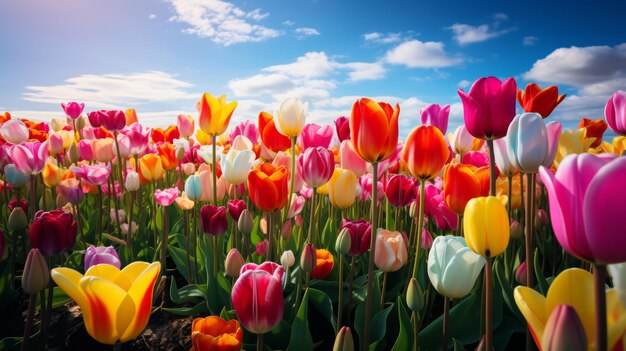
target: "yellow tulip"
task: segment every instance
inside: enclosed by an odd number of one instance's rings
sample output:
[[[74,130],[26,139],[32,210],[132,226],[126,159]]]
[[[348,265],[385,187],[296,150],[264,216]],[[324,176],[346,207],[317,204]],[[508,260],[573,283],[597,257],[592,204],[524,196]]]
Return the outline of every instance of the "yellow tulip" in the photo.
[[[110,345],[131,340],[138,336],[144,329],[149,321],[152,305],[153,289],[160,271],[160,263],[133,262],[120,271],[116,266],[105,264],[95,265],[89,268],[84,276],[75,270],[63,267],[51,270],[52,278],[56,284],[78,304],[82,311],[85,326],[88,333],[99,342]]]
[[[508,215],[505,205],[507,200],[506,196],[495,197],[493,196],[473,198],[467,204],[464,214],[463,227],[465,237],[468,247],[478,254],[488,258],[497,256],[503,252],[508,245],[510,236],[510,228]]]
[[[175,200],[176,203],[181,210],[189,210],[193,209],[194,205],[195,204],[193,200],[189,199],[184,191],[183,191],[181,196],[177,197]]]
[[[237,107],[237,102],[226,103],[226,98],[224,94],[217,98],[208,93],[204,93],[200,100],[197,104],[197,108],[199,112],[199,126],[202,131],[213,136],[217,136],[225,132],[235,108]]]
[[[51,188],[56,186],[59,184],[64,173],[64,170],[60,168],[52,162],[48,161],[42,171],[42,175],[44,183],[47,187]]]
[[[585,128],[581,128],[574,131],[571,130],[562,132],[559,138],[559,141],[555,161],[557,165],[569,154],[579,154],[587,152],[596,138],[592,137],[588,138],[587,133]]]
[[[595,328],[594,282],[592,274],[584,270],[576,268],[572,268],[563,271],[553,281],[545,297],[531,288],[520,286],[516,287],[514,293],[515,302],[527,321],[533,333],[536,343],[540,343],[543,337],[548,319],[554,309],[560,304],[566,304],[573,307],[581,320],[587,336],[589,350],[595,350],[596,333]],[[626,309],[621,305],[616,289],[608,289],[606,293],[608,341],[609,349],[613,348],[626,330]]]
[[[338,168],[336,168],[331,178],[327,184],[328,190],[329,200],[333,206],[339,209],[345,209],[349,207],[355,202],[357,179],[353,172],[349,170]]]
[[[163,167],[161,158],[157,155],[153,154],[147,154],[139,159],[139,174],[148,182],[161,179],[165,173]]]

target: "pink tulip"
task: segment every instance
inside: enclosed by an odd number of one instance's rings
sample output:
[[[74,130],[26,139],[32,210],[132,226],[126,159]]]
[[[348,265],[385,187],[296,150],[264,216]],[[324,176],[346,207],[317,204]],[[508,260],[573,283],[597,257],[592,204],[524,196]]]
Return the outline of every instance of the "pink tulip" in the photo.
[[[255,254],[261,257],[265,257],[267,254],[269,246],[269,241],[266,239],[264,239],[264,240],[255,244]]]
[[[70,102],[66,104],[65,103],[61,103],[61,105],[63,109],[67,116],[73,120],[75,120],[79,118],[82,113],[85,106],[85,103]]]
[[[233,199],[233,200],[228,201],[227,206],[228,212],[231,217],[235,222],[239,221],[242,212],[247,208],[246,206],[246,202],[242,200],[237,199]]]
[[[516,94],[517,86],[514,78],[509,78],[502,82],[497,77],[482,77],[475,81],[467,94],[461,88],[457,91],[462,101],[464,110],[464,119],[466,127],[470,134],[477,138],[488,140],[492,140],[501,138],[505,136],[509,125],[515,116],[516,112]]]
[[[313,193],[313,189],[307,186],[303,186],[299,192],[299,194],[305,198],[305,199],[309,199],[312,197]]]
[[[284,271],[283,267],[272,262],[266,262],[258,266],[250,263],[243,266],[241,270],[241,275],[232,288],[232,305],[236,312],[237,318],[246,329],[251,332],[257,334],[263,334],[270,331],[279,324],[282,319],[284,306],[283,299],[282,279]]]
[[[92,185],[100,185],[107,181],[111,173],[111,169],[108,167],[101,164],[97,164],[91,165],[81,164],[81,167],[75,166],[71,166],[71,171],[79,178]]]
[[[88,113],[88,118],[90,123],[92,127],[97,128],[101,127],[102,126],[101,119],[100,111],[92,111]]]
[[[154,192],[154,197],[157,203],[162,206],[170,206],[175,200],[178,196],[179,192],[178,188],[174,187],[175,188],[170,188],[162,190],[158,189]]]
[[[2,124],[0,128],[0,136],[8,142],[12,144],[19,144],[24,142],[29,139],[29,131],[24,122],[20,120],[16,119],[10,119]]]
[[[114,196],[118,198],[122,197],[122,189],[119,182],[116,180],[115,182],[114,180],[114,185],[112,186],[113,190],[109,189],[109,184],[107,183],[100,184],[101,190],[105,195],[110,196]]]
[[[256,124],[249,120],[246,120],[235,126],[230,134],[230,141],[234,140],[238,135],[244,136],[251,141],[254,145],[258,144],[259,134]]]
[[[400,232],[393,232],[386,230],[379,230],[376,237],[376,248],[374,262],[379,269],[384,272],[393,272],[398,270],[407,263],[408,257],[406,242]]]
[[[543,166],[549,168],[551,167],[553,163],[558,149],[558,145],[562,129],[561,123],[557,121],[553,121],[546,124],[546,127],[548,139],[548,151],[546,157],[544,161]]]
[[[298,173],[300,173],[305,182],[311,187],[316,188],[321,186],[328,182],[334,171],[334,157],[332,152],[322,147],[312,147],[307,149],[298,157],[297,162]]]
[[[339,151],[340,159],[340,167],[351,171],[358,177],[364,175],[367,171],[367,164],[356,152],[354,148],[351,140],[345,140],[341,142]]]
[[[214,188],[211,168],[208,164],[202,163],[198,170],[198,174],[200,178],[202,185],[202,194],[199,199],[201,201],[208,201],[213,202],[220,201],[224,198],[226,191],[226,180],[222,177],[217,178],[217,200],[214,200],[213,195],[213,188]]]
[[[151,129],[149,128],[144,128],[140,123],[134,123],[126,129],[125,134],[128,138],[129,145],[129,149],[128,153],[132,155],[140,155],[144,153],[149,144]]]
[[[21,172],[28,175],[37,174],[41,173],[45,165],[46,160],[49,155],[49,152],[47,146],[47,142],[42,143],[38,141],[33,142],[24,142],[18,145],[14,145],[10,150],[10,155],[17,169]]]
[[[339,141],[342,142],[346,140],[350,139],[350,131],[349,120],[346,116],[342,116],[338,118],[334,121],[334,122],[336,129],[336,133]]]
[[[108,264],[117,267],[119,270],[121,266],[121,262],[117,253],[113,246],[104,247],[104,246],[95,247],[94,245],[90,245],[85,252],[84,267],[85,272],[91,267],[98,264]]]
[[[386,172],[391,169],[395,169],[396,171],[392,173],[396,173],[399,168],[399,164],[401,157],[402,150],[404,146],[403,142],[399,142],[396,146],[396,150],[386,159],[378,163],[378,174],[380,175]],[[371,164],[367,163],[368,172],[371,172]]]
[[[95,159],[93,150],[92,143],[93,140],[87,139],[83,139],[78,142],[78,149],[80,157],[81,160],[90,161],[94,160]]]
[[[291,168],[291,155],[281,151],[274,155],[275,156],[271,164],[276,167],[285,166],[290,172]],[[296,167],[296,173],[294,183],[294,188],[291,192],[299,192],[305,184],[300,168]],[[297,159],[296,162],[297,164]]]
[[[568,155],[562,160],[555,174],[544,167],[539,168],[539,175],[548,192],[550,207],[550,215],[555,235],[560,245],[571,254],[579,258],[594,262],[614,263],[626,260],[625,251],[621,249],[621,244],[626,242],[626,236],[618,234],[624,232],[615,221],[624,217],[615,206],[624,202],[618,197],[623,196],[624,184],[622,172],[621,181],[618,170],[623,169],[624,161],[613,161],[616,156],[609,154],[604,154],[597,156],[590,154]]]
[[[84,199],[84,194],[80,185],[80,181],[75,178],[70,178],[61,181],[57,187],[57,190],[62,197],[72,204],[77,205]]]
[[[322,126],[315,124],[309,124],[305,125],[299,138],[299,140],[303,150],[313,147],[317,147],[328,148],[332,139],[333,135],[333,130],[331,126],[327,125]]]
[[[187,138],[193,135],[195,125],[193,116],[180,114],[177,117],[177,126],[180,133],[181,137]]]
[[[433,244],[433,238],[431,233],[425,228],[424,227],[422,231],[421,244],[421,248],[425,250],[430,250]]]
[[[487,154],[483,152],[479,151],[471,151],[466,153],[465,153],[462,158],[462,163],[465,164],[469,165],[473,165],[479,168],[484,166],[488,166],[489,164],[489,159]]]
[[[103,127],[112,132],[122,130],[126,125],[126,117],[123,111],[119,110],[102,110],[98,111],[100,119],[100,123],[101,123]]]
[[[605,107],[605,117],[608,124],[614,132],[622,136],[626,136],[626,91],[618,90],[610,97]]]
[[[360,193],[359,198],[363,202],[369,199],[371,199],[373,187],[372,184],[372,174],[368,173],[358,178],[358,185],[360,189]],[[384,200],[385,194],[383,182],[379,180],[377,183],[378,187],[377,198],[378,202],[382,201],[383,198]]]
[[[385,189],[385,193],[390,204],[395,207],[403,207],[409,205],[415,198],[415,189],[416,180],[415,178],[402,175],[393,175],[388,179],[386,188]]]
[[[293,196],[292,199],[287,218],[291,219],[295,217],[301,213],[304,207],[305,202],[305,198],[302,196]]]
[[[448,122],[450,110],[450,105],[442,106],[438,104],[430,104],[421,110],[421,119],[422,125],[432,125],[436,127],[445,135],[447,131]]]

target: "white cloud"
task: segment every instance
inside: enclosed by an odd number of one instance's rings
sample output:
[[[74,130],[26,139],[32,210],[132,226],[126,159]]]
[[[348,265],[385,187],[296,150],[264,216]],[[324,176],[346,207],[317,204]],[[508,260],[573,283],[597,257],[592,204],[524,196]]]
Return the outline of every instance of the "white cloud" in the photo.
[[[173,21],[180,22],[190,25],[182,32],[208,38],[217,44],[227,46],[239,43],[250,42],[257,42],[280,36],[283,32],[257,24],[250,23],[247,18],[257,22],[270,15],[258,9],[247,12],[226,1],[216,0],[169,0],[176,14],[169,19]]]
[[[511,30],[492,30],[488,24],[483,24],[478,26],[474,26],[466,24],[455,23],[448,28],[454,32],[454,38],[457,43],[461,45],[465,45],[473,43],[482,42],[499,36],[505,34]]]
[[[295,25],[295,22],[290,20],[287,20],[281,23],[286,26],[291,26]]]
[[[535,45],[538,40],[538,38],[533,36],[527,36],[523,38],[523,45],[526,46],[531,46]]]
[[[320,32],[314,28],[304,27],[299,28],[295,29],[295,32],[299,38],[303,38],[309,36],[319,36],[320,34]]]
[[[350,81],[354,82],[364,80],[376,80],[384,78],[386,71],[385,67],[380,63],[374,63],[356,62],[344,64],[341,66],[352,70],[348,73]]]
[[[326,76],[334,71],[336,67],[336,63],[328,58],[324,52],[309,52],[297,58],[295,62],[287,64],[269,66],[262,71],[280,73],[296,77],[310,78],[315,77],[322,77]]]
[[[446,53],[442,42],[424,42],[417,40],[410,40],[404,42],[387,52],[386,57],[386,61],[393,64],[401,64],[411,68],[437,68],[453,66],[462,63],[463,59],[457,56],[456,57],[450,56]]]
[[[177,79],[172,75],[158,70],[138,73],[124,74],[108,74],[100,75],[88,74],[66,79],[63,84],[48,86],[27,86],[23,96],[24,100],[36,102],[58,104],[64,101],[81,101],[91,108],[102,108],[107,109],[133,107],[147,103],[156,102],[178,100],[197,99],[201,94],[188,92],[193,84]]]
[[[495,21],[504,21],[508,20],[508,15],[507,15],[503,13],[495,13],[493,17]]]
[[[373,32],[369,33],[363,35],[364,40],[369,43],[382,44],[390,44],[402,41],[402,33],[388,33],[384,34],[377,32]]]
[[[470,82],[467,80],[461,80],[457,85],[461,88],[466,88],[470,86],[471,82]]]
[[[285,74],[259,74],[248,78],[231,80],[228,85],[235,95],[240,96],[253,96],[257,95],[270,94],[276,91],[288,90],[294,87],[294,81]]]
[[[150,14],[149,17],[150,20],[156,19],[157,16],[154,14]]]

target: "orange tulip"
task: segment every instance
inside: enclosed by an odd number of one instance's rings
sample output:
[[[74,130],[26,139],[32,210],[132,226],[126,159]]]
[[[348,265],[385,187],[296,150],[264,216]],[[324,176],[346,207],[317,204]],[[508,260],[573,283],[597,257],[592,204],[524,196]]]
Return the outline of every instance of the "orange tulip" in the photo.
[[[97,161],[107,163],[112,161],[115,156],[114,149],[114,142],[112,138],[104,138],[100,139],[94,139],[92,143],[92,148],[94,156]]]
[[[577,128],[585,128],[587,132],[586,133],[586,137],[594,137],[595,141],[591,145],[592,148],[598,147],[602,143],[602,139],[603,133],[607,130],[608,126],[604,119],[601,118],[596,120],[591,120],[587,118],[582,118]]]
[[[479,168],[473,167],[475,166],[470,166],[474,173],[478,179],[481,185],[481,189],[480,196],[488,196],[490,188],[490,173],[489,166],[484,166]],[[496,178],[500,174],[498,169],[496,167]]]
[[[205,318],[198,318],[193,321],[191,334],[192,342],[192,351],[239,351],[242,347],[243,332],[238,321],[233,319],[228,321],[216,316],[210,316]]]
[[[226,103],[226,98],[224,94],[217,98],[208,93],[204,93],[197,104],[197,108],[199,112],[199,127],[206,133],[213,136],[217,136],[225,132],[234,111],[237,106],[237,102]]]
[[[160,128],[154,128],[152,131],[151,136],[153,143],[164,142],[173,143],[173,140],[180,138],[180,134],[178,128],[175,126],[170,126],[164,130]]]
[[[178,161],[176,157],[176,149],[174,145],[170,143],[164,143],[157,147],[159,156],[161,157],[162,165],[165,170],[175,170],[178,164]]]
[[[8,112],[4,112],[6,113],[0,114],[0,124],[1,124],[11,119],[11,114]]]
[[[50,188],[55,187],[59,184],[64,173],[64,170],[60,168],[52,162],[48,161],[45,165],[42,171],[42,177],[45,185]]]
[[[316,249],[316,265],[314,269],[310,272],[311,278],[318,279],[325,279],[331,272],[333,268],[334,264],[334,258],[332,254],[328,250],[322,249]]]
[[[274,119],[272,115],[266,112],[260,112],[258,119],[259,133],[261,137],[263,144],[269,149],[274,152],[285,151],[291,147],[291,140],[287,137],[279,133],[276,127]]]
[[[388,103],[380,102],[379,103],[367,98],[361,98],[354,103],[349,121],[351,139],[355,150],[365,161],[373,163],[382,161],[390,157],[396,149],[398,138],[398,119],[400,111],[400,107],[397,103],[395,109]]]
[[[425,181],[433,178],[438,174],[449,158],[450,154],[445,138],[439,129],[433,126],[417,126],[409,135],[402,151],[402,157],[405,161],[410,172],[420,180]]]
[[[288,192],[289,174],[285,166],[276,167],[268,163],[262,163],[249,172],[248,177],[248,186],[251,199],[255,206],[262,211],[270,212],[284,207],[288,200]]]
[[[139,159],[139,174],[145,181],[149,182],[160,179],[164,176],[165,172],[163,168],[161,157],[155,154],[147,154]]]
[[[525,91],[519,90],[517,92],[517,99],[525,112],[533,112],[538,113],[545,119],[550,115],[556,106],[562,102],[566,96],[566,94],[558,95],[558,86],[550,86],[542,90],[540,86],[534,83],[531,83],[526,86]]]
[[[459,216],[463,215],[467,203],[473,198],[481,196],[481,184],[479,179],[469,166],[457,163],[448,165],[445,169],[443,187],[445,202],[449,208]]]
[[[136,112],[134,108],[129,108],[131,109],[126,109],[125,114],[125,125],[128,126],[132,125],[134,123],[138,122],[138,120]]]

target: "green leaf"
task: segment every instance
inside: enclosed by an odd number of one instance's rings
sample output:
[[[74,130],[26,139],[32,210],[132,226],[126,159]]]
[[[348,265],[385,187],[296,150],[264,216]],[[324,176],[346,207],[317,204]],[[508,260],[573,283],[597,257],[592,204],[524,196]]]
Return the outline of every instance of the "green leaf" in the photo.
[[[22,337],[7,337],[1,340],[0,341],[0,351],[17,350],[19,350],[19,346],[21,346],[22,342]]]
[[[362,345],[364,342],[364,330],[365,310],[366,300],[357,305],[354,322],[355,326],[355,329],[358,334]],[[378,271],[374,275],[373,287],[371,292],[372,304],[372,316],[376,315],[376,314],[380,309],[379,303],[380,299],[380,286],[379,279],[382,272]],[[367,282],[364,290],[367,291]],[[371,322],[373,324],[373,317],[372,317]]]
[[[502,261],[497,259],[494,263],[494,268],[495,274],[498,284],[496,287],[499,285],[502,291],[503,299],[510,311],[512,311],[516,318],[522,322],[524,322],[524,318],[521,314],[514,300],[514,293],[513,289],[505,279],[502,267]]]
[[[163,311],[176,315],[184,316],[188,316],[201,314],[205,314],[209,312],[206,308],[205,304],[202,302],[200,303],[199,303],[193,307],[189,307],[167,308],[163,308]]]
[[[177,285],[175,279],[171,279],[170,293],[170,297],[174,303],[179,304],[183,304],[188,302],[194,298],[200,298],[204,299],[205,295],[206,287],[193,284],[188,285],[178,290]]]
[[[337,329],[333,307],[331,300],[328,295],[321,291],[313,288],[309,288],[309,300],[320,314],[325,318],[331,323],[334,330],[337,331]]]
[[[193,263],[190,262],[191,267],[187,265],[187,259],[188,251],[176,246],[173,243],[167,246],[168,251],[176,266],[179,272],[185,279],[188,283],[190,280],[189,273],[192,268],[193,270]],[[170,242],[174,238],[181,244],[180,238],[185,239],[181,234],[177,234],[170,236]]]
[[[388,316],[393,307],[393,304],[385,309],[380,311],[374,315],[371,321],[370,334],[370,341],[372,341],[369,346],[369,350],[376,350],[378,345],[383,339],[386,333],[387,319]]]
[[[414,340],[413,327],[410,318],[404,306],[401,295],[397,297],[396,305],[395,305],[398,311],[399,324],[400,330],[398,336],[394,345],[393,346],[392,351],[396,351],[411,350]]]
[[[541,271],[541,266],[539,260],[539,253],[538,249],[535,249],[534,256],[534,268],[535,276],[537,277],[537,281],[539,288],[540,291],[542,295],[546,296],[549,286],[542,272]]]
[[[313,343],[309,328],[308,319],[308,314],[309,288],[304,292],[304,296],[297,314],[292,326],[291,337],[287,351],[306,351],[313,350]]]
[[[465,348],[462,343],[458,340],[454,338],[453,337],[452,341],[454,349],[454,351],[464,351],[465,349]]]
[[[54,287],[53,290],[53,301],[52,308],[55,309],[63,306],[73,300],[70,297],[64,293],[62,289],[58,287]],[[36,309],[40,310],[40,305],[41,299],[37,299],[37,302]],[[48,291],[48,289],[46,289],[46,301],[48,301],[48,295],[47,297]]]
[[[525,333],[526,329],[526,322],[521,322],[513,317],[507,316],[503,316],[502,322],[500,324],[493,332],[494,338],[494,348],[497,350],[504,350],[506,349],[513,334],[520,333]]]

